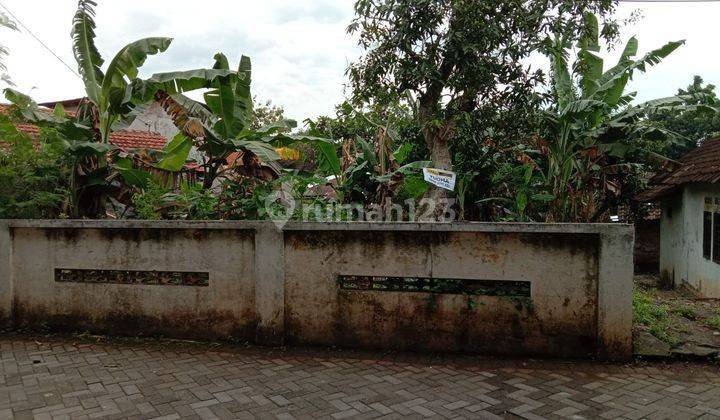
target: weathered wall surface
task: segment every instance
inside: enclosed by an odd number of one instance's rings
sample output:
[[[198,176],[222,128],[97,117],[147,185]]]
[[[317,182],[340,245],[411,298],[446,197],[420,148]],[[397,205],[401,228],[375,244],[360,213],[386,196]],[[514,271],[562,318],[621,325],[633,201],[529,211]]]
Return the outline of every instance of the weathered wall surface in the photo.
[[[280,232],[272,223],[246,222],[0,221],[0,317],[19,326],[40,326],[129,334],[160,334],[173,337],[232,338],[275,344],[333,345],[393,349],[479,352],[489,354],[630,357],[633,227],[622,225],[462,224],[447,225],[342,223],[336,224],[289,224]],[[468,290],[438,293],[427,290],[348,289],[339,276],[378,276],[461,282]],[[514,281],[525,289],[498,296],[493,287],[505,288]],[[491,284],[479,293],[476,284]]]
[[[680,233],[682,248],[672,259],[676,272],[682,272],[680,278],[698,292],[701,296],[711,298],[720,298],[720,265],[703,257],[703,214],[706,197],[716,198],[720,196],[720,185],[690,185],[685,187],[682,201],[683,223],[683,229]],[[671,238],[666,238],[671,242]]]
[[[592,234],[548,234],[463,232],[334,232],[299,231],[286,234],[285,258],[288,267],[305,266],[303,270],[287,270],[286,275],[286,329],[292,343],[399,348],[401,349],[477,351],[485,353],[583,355],[596,352],[599,237]],[[411,293],[343,290],[337,286],[337,275],[420,277],[460,279],[527,281],[531,283],[531,297],[484,296],[479,295]],[[318,262],[308,266],[307,261]]]
[[[235,337],[253,340],[257,321],[254,298],[254,257],[253,230],[155,229],[119,228],[111,229],[71,228],[12,228],[13,315],[16,326],[46,326],[59,329],[78,329],[126,334],[158,334],[177,337],[222,338]],[[209,273],[211,280],[207,287],[199,286],[57,282],[54,269],[165,271]]]
[[[685,222],[684,208],[683,205],[684,198],[682,194],[678,194],[667,199],[662,203],[661,230],[660,261],[660,275],[662,283],[667,287],[678,285],[687,280],[687,258],[686,253],[685,238],[683,234]],[[703,222],[701,218],[699,222]]]

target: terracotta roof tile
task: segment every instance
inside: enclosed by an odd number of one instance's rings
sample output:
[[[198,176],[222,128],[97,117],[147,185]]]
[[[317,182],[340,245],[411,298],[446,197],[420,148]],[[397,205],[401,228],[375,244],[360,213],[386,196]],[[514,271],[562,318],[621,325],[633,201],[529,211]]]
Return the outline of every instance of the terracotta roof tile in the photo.
[[[682,185],[689,183],[716,183],[720,182],[720,138],[706,140],[702,145],[682,157],[679,161],[679,166],[672,170],[658,173],[650,180],[651,188],[638,195],[635,199],[639,201],[652,201],[665,196],[673,192]]]
[[[125,151],[132,149],[152,149],[159,150],[163,149],[168,140],[157,132],[151,132],[132,130],[124,130],[111,133],[109,142],[114,145]],[[35,124],[21,123],[15,125],[19,131],[31,136],[37,136],[39,133],[39,129]],[[6,113],[9,107],[7,104],[0,104],[0,113]],[[51,113],[52,110],[40,108],[44,111]]]
[[[136,149],[151,149],[162,150],[167,142],[166,138],[158,133],[133,130],[124,130],[111,133],[109,142],[123,150]]]

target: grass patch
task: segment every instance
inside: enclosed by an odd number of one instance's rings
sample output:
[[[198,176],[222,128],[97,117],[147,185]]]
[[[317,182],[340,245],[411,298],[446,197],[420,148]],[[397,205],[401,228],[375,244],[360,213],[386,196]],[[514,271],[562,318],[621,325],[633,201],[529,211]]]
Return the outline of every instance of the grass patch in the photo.
[[[713,328],[720,330],[720,315],[715,315],[714,317],[703,320],[705,324]]]
[[[674,314],[685,318],[693,321],[698,319],[698,316],[695,310],[690,306],[686,304],[680,304],[673,307],[671,311]]]
[[[702,322],[706,325],[710,327],[715,329],[720,330],[720,308],[718,308],[714,309],[715,315],[709,318],[703,319]]]
[[[677,338],[670,332],[670,328],[672,320],[671,313],[671,309],[665,304],[661,304],[654,299],[648,292],[636,288],[633,293],[633,318],[635,323],[641,325],[646,326],[651,334],[661,340],[673,345],[677,343]]]

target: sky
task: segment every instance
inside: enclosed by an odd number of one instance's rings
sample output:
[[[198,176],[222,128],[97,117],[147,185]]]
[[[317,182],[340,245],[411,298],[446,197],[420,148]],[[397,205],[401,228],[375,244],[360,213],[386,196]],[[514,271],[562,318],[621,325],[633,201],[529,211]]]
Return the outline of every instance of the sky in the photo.
[[[182,70],[211,66],[215,52],[223,52],[236,64],[242,54],[250,56],[253,64],[253,95],[260,101],[271,100],[273,104],[283,106],[287,117],[302,120],[333,113],[334,106],[345,99],[345,68],[361,54],[354,37],[344,31],[353,18],[352,0],[205,0],[201,2],[185,0],[128,0],[118,1],[98,0],[96,45],[107,62],[124,45],[139,38],[151,36],[166,36],[175,38],[167,52],[149,58],[141,72],[140,77],[147,77],[156,72]],[[685,39],[687,44],[646,74],[637,74],[630,86],[631,91],[637,91],[639,101],[668,96],[689,84],[696,73],[709,82],[720,86],[720,51],[717,47],[715,25],[720,13],[720,2],[694,3],[633,3],[620,4],[618,18],[628,17],[634,10],[639,10],[643,17],[635,24],[622,28],[623,41],[634,35],[640,39],[640,55],[671,41]],[[30,94],[39,102],[67,99],[83,96],[84,88],[79,78],[21,28],[18,33],[3,29],[0,43],[9,48],[10,54],[5,63],[17,89]],[[75,0],[0,0],[11,12],[56,54],[73,68],[77,67],[72,54],[70,32],[72,18],[77,4]],[[609,67],[617,56],[616,52],[607,54]]]

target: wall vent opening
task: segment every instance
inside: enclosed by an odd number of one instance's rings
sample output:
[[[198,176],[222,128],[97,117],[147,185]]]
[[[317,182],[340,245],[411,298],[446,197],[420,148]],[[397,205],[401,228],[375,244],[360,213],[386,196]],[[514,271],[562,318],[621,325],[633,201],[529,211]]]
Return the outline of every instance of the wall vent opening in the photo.
[[[163,285],[172,286],[196,286],[205,287],[209,286],[209,272],[150,271],[122,270],[78,269],[57,268],[54,271],[54,278],[56,282],[77,283],[116,284]]]
[[[340,288],[344,290],[388,292],[418,292],[425,293],[488,296],[523,297],[530,297],[531,287],[531,282],[525,281],[490,280],[470,279],[455,279],[420,277],[359,276],[354,275],[339,275],[337,280]]]

